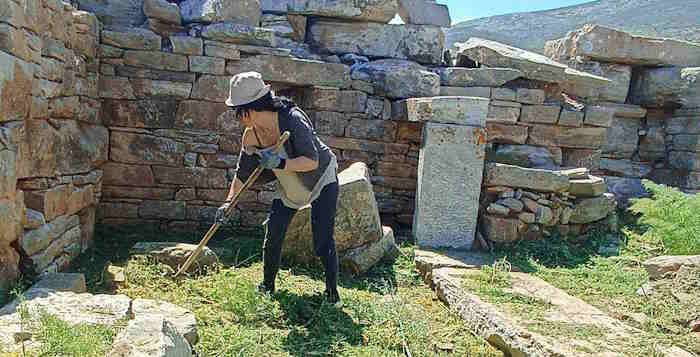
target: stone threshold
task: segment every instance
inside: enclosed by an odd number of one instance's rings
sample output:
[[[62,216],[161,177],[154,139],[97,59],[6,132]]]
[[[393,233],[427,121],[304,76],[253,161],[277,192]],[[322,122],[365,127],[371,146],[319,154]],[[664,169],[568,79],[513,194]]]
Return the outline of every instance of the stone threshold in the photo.
[[[415,265],[425,280],[449,309],[461,317],[470,331],[474,334],[483,338],[507,356],[556,356],[560,357],[577,356],[625,356],[623,348],[633,346],[636,341],[641,341],[646,338],[644,332],[629,326],[581,300],[532,275],[515,271],[509,273],[512,285],[507,292],[542,303],[546,306],[543,321],[530,321],[498,305],[487,302],[476,294],[463,286],[464,279],[474,274],[478,274],[481,267],[494,264],[495,258],[487,254],[472,252],[415,250]],[[571,326],[577,330],[592,329],[598,332],[584,341],[570,336],[550,336],[535,332],[528,328],[528,324],[541,322]],[[658,351],[664,356],[684,357],[692,355],[676,347],[671,347]]]

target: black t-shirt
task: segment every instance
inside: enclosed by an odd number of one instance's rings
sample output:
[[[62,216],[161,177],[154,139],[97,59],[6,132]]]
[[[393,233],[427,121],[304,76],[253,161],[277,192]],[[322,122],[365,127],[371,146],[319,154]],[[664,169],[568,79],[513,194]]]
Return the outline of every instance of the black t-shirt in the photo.
[[[284,148],[289,158],[292,159],[303,156],[319,162],[318,168],[308,172],[298,172],[299,177],[306,188],[311,191],[319,180],[330,163],[333,154],[329,147],[319,139],[311,121],[305,113],[298,106],[284,106],[278,113],[279,128],[281,133],[289,130],[290,134],[288,141],[284,144]],[[249,156],[242,147],[236,171],[237,178],[244,182],[248,179],[259,163],[258,156],[254,154]],[[267,183],[276,179],[272,170],[264,170],[256,184]]]

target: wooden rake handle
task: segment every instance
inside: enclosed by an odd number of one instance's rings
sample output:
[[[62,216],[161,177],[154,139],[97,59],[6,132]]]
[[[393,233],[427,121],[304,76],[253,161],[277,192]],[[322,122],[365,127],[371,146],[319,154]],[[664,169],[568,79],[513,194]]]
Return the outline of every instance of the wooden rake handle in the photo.
[[[189,268],[199,256],[208,242],[222,225],[218,222],[215,222],[208,231],[200,242],[196,249],[190,255],[174,276],[177,277],[189,269]],[[236,194],[233,199],[231,205],[229,205],[228,209],[225,213],[226,217],[229,217],[233,210],[233,209],[237,204],[243,192],[250,188],[262,173],[263,169],[261,166],[258,166]],[[285,131],[280,137],[277,143],[272,149],[275,152],[279,151],[283,144],[289,139],[290,135],[289,131]]]

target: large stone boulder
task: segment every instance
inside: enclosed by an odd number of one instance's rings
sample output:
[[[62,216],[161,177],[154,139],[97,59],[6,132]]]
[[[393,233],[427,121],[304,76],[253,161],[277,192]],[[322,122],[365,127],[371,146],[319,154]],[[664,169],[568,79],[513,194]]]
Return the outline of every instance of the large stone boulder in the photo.
[[[338,174],[340,188],[335,223],[335,231],[334,235],[338,256],[342,259],[349,250],[365,246],[379,241],[383,235],[378,209],[371,182],[369,168],[363,163],[356,163]],[[283,258],[298,262],[310,262],[314,260],[312,241],[311,206],[307,206],[296,213],[289,225],[283,247]]]
[[[663,278],[668,273],[676,272],[682,268],[680,267],[700,268],[700,255],[696,255],[694,256],[661,256],[649,259],[643,263],[644,266],[647,271],[649,278],[653,280]]]
[[[523,75],[519,70],[507,68],[474,68],[452,67],[434,69],[440,76],[442,86],[461,87],[500,87],[508,82],[517,79]]]
[[[111,351],[106,355],[109,357],[134,357],[141,356],[164,357],[192,357],[192,351],[191,347],[182,335],[178,333],[172,323],[162,316],[140,316],[128,322],[127,327],[117,335]]]
[[[247,71],[257,71],[261,73],[265,81],[275,82],[299,86],[324,86],[340,88],[345,88],[349,86],[350,72],[350,67],[337,63],[331,63],[270,55],[258,55],[245,58],[238,61],[229,61],[226,69],[229,74],[235,74]],[[227,96],[230,77],[215,77],[221,81],[221,92],[217,98],[221,98],[222,103]],[[203,79],[211,76],[203,76],[195,85],[194,93],[210,91],[206,85],[200,88],[199,83]]]
[[[396,258],[400,253],[396,245],[393,230],[389,227],[383,227],[383,236],[379,241],[373,242],[361,247],[351,249],[345,252],[340,262],[343,271],[356,275],[366,272],[385,257],[392,258]]]
[[[617,205],[614,194],[606,193],[601,196],[590,198],[581,199],[576,202],[572,213],[569,222],[575,224],[584,224],[596,222],[603,219],[615,211]]]
[[[161,263],[165,264],[176,270],[183,265],[192,252],[196,249],[197,245],[181,243],[167,242],[137,242],[130,250],[130,255],[141,255],[150,257]],[[191,271],[212,265],[218,261],[217,255],[207,247],[206,246],[189,269]]]
[[[307,35],[311,39],[311,43],[326,51],[336,54],[354,53],[374,58],[387,58],[406,59],[425,64],[441,64],[444,44],[444,34],[440,27],[416,25],[394,25],[374,23],[344,22],[322,20],[311,23]]]
[[[184,23],[202,23],[229,22],[251,26],[259,26],[261,14],[261,9],[260,0],[186,0],[180,3],[180,12]]]
[[[545,54],[555,59],[568,58],[582,58],[614,63],[621,63],[639,66],[671,65],[688,66],[700,66],[700,45],[688,42],[669,39],[661,39],[630,35],[630,34],[600,25],[587,25],[582,28],[568,33],[566,37],[561,39],[547,42],[545,46]]]
[[[368,0],[362,1],[348,0],[262,0],[262,10],[267,13],[285,13],[334,18],[340,18],[363,22],[371,22],[388,23],[399,11],[399,4],[397,0]]]
[[[416,97],[430,97],[439,95],[440,91],[440,79],[439,75],[429,71],[424,67],[411,61],[392,59],[373,61],[358,67],[354,67],[351,76],[352,80],[360,80],[373,83],[376,89],[378,89],[388,97],[392,99],[400,99]]]

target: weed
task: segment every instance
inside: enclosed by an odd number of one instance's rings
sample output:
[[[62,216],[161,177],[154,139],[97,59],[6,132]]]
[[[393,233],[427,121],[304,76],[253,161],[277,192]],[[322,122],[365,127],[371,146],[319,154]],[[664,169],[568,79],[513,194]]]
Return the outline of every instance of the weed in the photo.
[[[82,324],[71,326],[66,322],[46,313],[40,313],[39,318],[39,328],[36,334],[35,339],[41,343],[37,356],[55,356],[59,355],[68,356],[78,356],[93,357],[104,356],[109,350],[113,339],[116,334],[116,330],[112,327]]]

